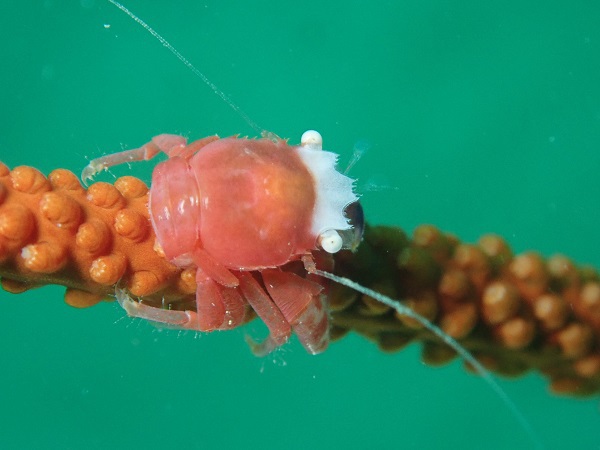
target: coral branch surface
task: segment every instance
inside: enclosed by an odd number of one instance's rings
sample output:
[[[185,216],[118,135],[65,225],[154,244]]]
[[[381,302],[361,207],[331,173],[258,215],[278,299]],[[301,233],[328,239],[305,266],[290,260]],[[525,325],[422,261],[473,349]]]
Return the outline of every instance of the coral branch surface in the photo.
[[[578,266],[566,257],[559,255],[545,259],[533,251],[515,256],[502,238],[492,235],[483,236],[475,245],[461,243],[457,238],[427,224],[418,228],[410,238],[397,227],[366,227],[364,240],[356,253],[342,252],[335,255],[335,272],[403,302],[438,325],[447,333],[458,340],[492,371],[513,377],[529,370],[538,370],[549,378],[553,391],[567,394],[586,395],[600,391],[600,284],[598,274],[593,268]],[[50,283],[66,286],[65,302],[74,307],[87,307],[112,298],[117,284],[150,305],[181,310],[195,308],[195,275],[192,269],[181,270],[167,261],[158,246],[148,216],[148,187],[135,177],[122,177],[113,184],[98,182],[85,189],[73,173],[62,169],[55,170],[47,178],[35,168],[22,166],[10,170],[0,163],[0,275],[3,289],[14,294]],[[397,315],[379,302],[342,286],[330,285],[328,296],[333,325],[332,336],[339,339],[352,330],[374,341],[383,351],[397,351],[413,341],[423,342],[423,361],[432,365],[444,364],[456,355],[411,319]]]

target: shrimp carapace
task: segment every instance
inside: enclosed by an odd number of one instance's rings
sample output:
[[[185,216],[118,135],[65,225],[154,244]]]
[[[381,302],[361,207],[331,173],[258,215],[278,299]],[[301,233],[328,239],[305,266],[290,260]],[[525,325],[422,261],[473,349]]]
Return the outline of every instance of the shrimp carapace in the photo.
[[[335,253],[344,248],[356,248],[362,234],[362,212],[353,189],[354,181],[336,170],[337,155],[323,150],[321,134],[312,130],[303,133],[300,146],[292,146],[283,140],[208,137],[187,145],[186,138],[174,135],[159,135],[140,148],[108,155],[91,161],[81,175],[85,181],[101,170],[125,162],[150,159],[162,151],[170,158],[154,168],[149,202],[150,218],[160,247],[169,261],[182,268],[194,267],[196,271],[196,311],[162,311],[132,300],[123,289],[117,291],[117,298],[128,314],[177,327],[205,331],[233,328],[246,322],[246,306],[250,305],[270,330],[270,337],[261,344],[252,344],[256,354],[266,354],[287,341],[293,329],[306,349],[312,353],[319,353],[327,347],[329,330],[321,278],[306,272],[299,274],[287,270],[287,263],[300,260],[310,272],[315,268],[313,252]],[[353,222],[345,214],[346,207],[357,204],[349,209]]]

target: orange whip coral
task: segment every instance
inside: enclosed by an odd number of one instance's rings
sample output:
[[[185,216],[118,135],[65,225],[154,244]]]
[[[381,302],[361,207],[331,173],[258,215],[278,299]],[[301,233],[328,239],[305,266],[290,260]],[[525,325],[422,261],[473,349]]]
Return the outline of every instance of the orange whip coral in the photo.
[[[578,266],[562,255],[546,259],[532,252],[515,256],[501,237],[490,235],[482,237],[477,244],[463,244],[456,237],[441,232],[433,226],[418,227],[411,239],[396,227],[366,227],[364,241],[355,253],[344,251],[335,255],[335,272],[403,302],[436,324],[449,335],[457,340],[490,370],[513,377],[529,370],[538,370],[550,379],[552,389],[559,393],[583,395],[600,390],[600,284],[598,274],[593,268]],[[74,307],[88,307],[113,296],[116,282],[151,306],[188,309],[194,308],[195,281],[193,270],[179,268],[168,262],[157,247],[147,211],[148,187],[135,177],[121,177],[113,184],[98,182],[85,189],[74,174],[60,168],[46,177],[34,168],[23,166],[12,170],[0,165],[0,274],[4,290],[14,293],[49,284],[66,286],[65,302]],[[395,351],[416,340],[423,342],[423,360],[432,365],[444,364],[455,356],[454,352],[410,318],[396,315],[389,307],[345,287],[331,284],[328,295],[334,340],[353,330],[373,341],[384,351]]]

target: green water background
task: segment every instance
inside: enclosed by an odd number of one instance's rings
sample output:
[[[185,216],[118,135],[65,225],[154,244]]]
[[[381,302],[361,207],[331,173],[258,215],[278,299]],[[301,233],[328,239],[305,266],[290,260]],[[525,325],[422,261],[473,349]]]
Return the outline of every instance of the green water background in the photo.
[[[428,222],[472,242],[485,232],[499,232],[518,252],[533,249],[547,255],[561,252],[599,268],[600,68],[600,4],[596,1],[558,1],[452,2],[440,1],[168,2],[129,0],[126,4],[161,33],[264,128],[296,141],[306,128],[321,131],[327,148],[349,159],[356,141],[367,140],[372,148],[351,172],[362,184],[397,188],[364,193],[363,200],[369,222],[400,225],[408,230]],[[479,378],[465,372],[459,361],[438,370],[422,365],[417,345],[390,356],[352,334],[318,357],[307,356],[296,341],[266,359],[253,358],[244,342],[244,334],[265,335],[258,321],[244,329],[206,335],[157,330],[149,324],[127,318],[114,302],[81,311],[63,305],[61,287],[47,287],[17,296],[0,292],[1,367],[0,374],[0,448],[375,448],[528,448],[532,444],[494,393]],[[88,158],[141,144],[160,132],[181,133],[196,138],[211,134],[257,134],[153,38],[113,6],[101,0],[23,2],[4,0],[0,6],[0,159],[9,165],[32,164],[46,173],[59,166],[79,172]],[[600,442],[598,400],[565,399],[549,395],[546,383],[537,373],[500,383],[550,448],[598,448]],[[150,163],[114,171],[118,175],[132,173],[150,181]]]

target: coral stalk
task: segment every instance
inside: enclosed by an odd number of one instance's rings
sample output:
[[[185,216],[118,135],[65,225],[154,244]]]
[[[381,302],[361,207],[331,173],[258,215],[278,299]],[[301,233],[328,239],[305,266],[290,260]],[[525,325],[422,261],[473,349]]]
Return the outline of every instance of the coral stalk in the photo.
[[[600,391],[600,285],[598,273],[592,268],[578,266],[562,255],[544,259],[534,251],[514,256],[504,240],[494,235],[483,236],[476,245],[463,244],[455,237],[428,225],[418,227],[411,239],[397,227],[366,227],[364,239],[356,253],[342,252],[335,255],[335,272],[393,298],[397,298],[442,328],[491,370],[504,375],[516,376],[528,370],[538,370],[549,378],[552,391],[566,394],[585,395]],[[34,168],[22,166],[11,170],[0,163],[0,275],[4,290],[15,293],[48,284],[59,284],[66,287],[65,301],[73,307],[87,307],[114,296],[116,283],[148,304],[182,310],[195,308],[195,272],[191,269],[183,270],[168,262],[157,245],[147,211],[148,187],[135,177],[122,177],[113,184],[98,182],[85,189],[74,174],[60,168],[46,177]],[[423,342],[423,361],[432,365],[442,364],[454,358],[454,352],[409,318],[398,316],[385,305],[342,286],[330,285],[328,293],[333,338],[340,338],[352,330],[374,341],[383,351],[395,351],[414,341]]]

